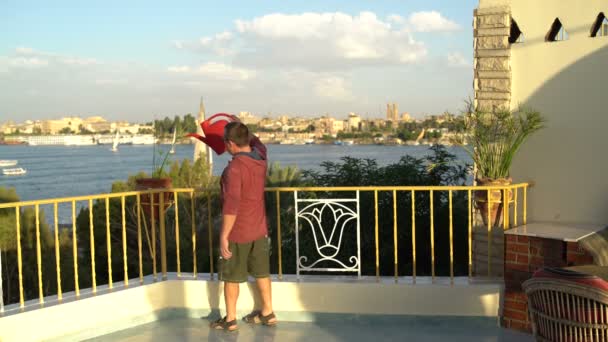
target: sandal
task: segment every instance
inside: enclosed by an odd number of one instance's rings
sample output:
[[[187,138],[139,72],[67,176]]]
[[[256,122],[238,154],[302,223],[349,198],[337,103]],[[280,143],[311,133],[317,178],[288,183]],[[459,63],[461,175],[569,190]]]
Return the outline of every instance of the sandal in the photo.
[[[231,321],[226,321],[226,317],[222,318],[221,318],[216,321],[211,323],[210,326],[212,329],[221,330],[232,331],[236,331],[238,328],[237,324],[236,319]]]
[[[257,310],[254,310],[249,314],[243,317],[243,320],[247,323],[251,324],[255,324],[259,322],[256,321],[257,316],[260,315],[261,311]]]
[[[244,321],[251,324],[260,324],[268,326],[273,326],[277,323],[275,314],[271,313],[265,316],[263,316],[259,310],[255,310],[243,318]]]

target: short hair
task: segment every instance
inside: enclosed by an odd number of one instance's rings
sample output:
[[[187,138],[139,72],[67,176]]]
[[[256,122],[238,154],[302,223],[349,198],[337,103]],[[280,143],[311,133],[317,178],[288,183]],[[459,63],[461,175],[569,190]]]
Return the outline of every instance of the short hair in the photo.
[[[224,133],[224,140],[233,142],[240,147],[244,147],[249,145],[249,131],[246,125],[240,122],[230,122],[225,126]]]

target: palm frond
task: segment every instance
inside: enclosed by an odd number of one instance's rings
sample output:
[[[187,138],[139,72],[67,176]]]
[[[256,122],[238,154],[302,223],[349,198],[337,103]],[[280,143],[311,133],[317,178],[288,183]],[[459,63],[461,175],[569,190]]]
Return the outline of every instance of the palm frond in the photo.
[[[489,178],[496,179],[509,177],[510,169],[515,155],[528,137],[544,127],[545,121],[540,112],[531,109],[523,108],[516,111],[499,111],[495,112],[472,110],[465,113],[465,130],[462,136],[453,140],[455,144],[462,146],[476,164],[478,169],[478,178]]]

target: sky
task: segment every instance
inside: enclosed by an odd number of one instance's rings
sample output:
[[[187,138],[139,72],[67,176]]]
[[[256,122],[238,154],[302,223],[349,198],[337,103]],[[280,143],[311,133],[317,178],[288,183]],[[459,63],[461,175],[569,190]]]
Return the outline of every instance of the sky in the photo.
[[[386,103],[397,103],[400,112],[407,112],[416,117],[448,111],[457,112],[472,94],[473,62],[472,19],[477,0],[316,0],[162,1],[56,1],[0,0],[0,122],[10,120],[21,122],[27,119],[51,119],[66,116],[84,116],[100,115],[110,120],[142,122],[157,118],[197,112],[201,96],[209,113],[249,111],[259,116],[286,114],[294,116],[315,117],[328,114],[338,118],[354,112],[366,118],[385,117]]]

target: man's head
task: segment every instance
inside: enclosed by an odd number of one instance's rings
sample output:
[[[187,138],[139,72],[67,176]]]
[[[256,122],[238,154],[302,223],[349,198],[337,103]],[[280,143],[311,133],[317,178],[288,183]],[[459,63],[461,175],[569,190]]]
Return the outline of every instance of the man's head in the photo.
[[[249,150],[249,131],[246,125],[240,122],[230,122],[225,126],[224,133],[224,142],[226,146],[226,150],[231,154],[234,155],[235,153],[242,152]]]

